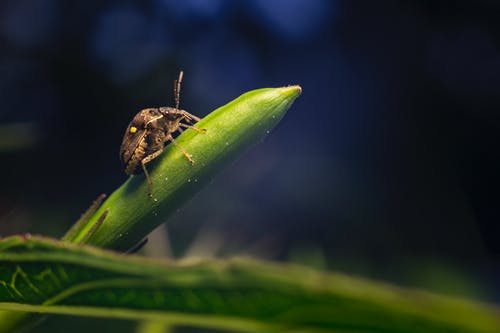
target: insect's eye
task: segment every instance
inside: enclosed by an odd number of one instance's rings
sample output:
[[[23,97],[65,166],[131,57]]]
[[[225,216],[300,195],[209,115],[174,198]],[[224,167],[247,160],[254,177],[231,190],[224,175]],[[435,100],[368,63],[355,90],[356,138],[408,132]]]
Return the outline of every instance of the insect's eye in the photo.
[[[136,133],[137,132],[137,128],[133,126],[131,127],[130,128],[129,132],[132,133]]]

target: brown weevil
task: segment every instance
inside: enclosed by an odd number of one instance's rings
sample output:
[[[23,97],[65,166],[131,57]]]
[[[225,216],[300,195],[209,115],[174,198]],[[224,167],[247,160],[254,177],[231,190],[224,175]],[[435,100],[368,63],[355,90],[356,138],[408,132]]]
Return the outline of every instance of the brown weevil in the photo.
[[[175,107],[146,108],[136,114],[128,126],[124,135],[120,151],[120,157],[126,174],[131,175],[135,175],[144,172],[149,188],[149,195],[152,196],[152,183],[145,165],[162,153],[164,146],[167,141],[171,142],[181,151],[191,164],[194,164],[194,160],[176,141],[172,135],[177,131],[182,132],[182,128],[190,128],[199,132],[206,131],[192,125],[193,121],[197,122],[201,119],[183,110],[179,109],[180,93],[181,84],[184,72],[180,71],[178,79],[174,83]]]

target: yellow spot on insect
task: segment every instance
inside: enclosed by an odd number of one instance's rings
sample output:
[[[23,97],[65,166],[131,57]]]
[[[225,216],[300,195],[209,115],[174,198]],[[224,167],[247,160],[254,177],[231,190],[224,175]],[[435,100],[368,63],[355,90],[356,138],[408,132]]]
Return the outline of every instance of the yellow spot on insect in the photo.
[[[129,131],[131,133],[136,133],[137,132],[137,128],[133,126],[132,126]]]

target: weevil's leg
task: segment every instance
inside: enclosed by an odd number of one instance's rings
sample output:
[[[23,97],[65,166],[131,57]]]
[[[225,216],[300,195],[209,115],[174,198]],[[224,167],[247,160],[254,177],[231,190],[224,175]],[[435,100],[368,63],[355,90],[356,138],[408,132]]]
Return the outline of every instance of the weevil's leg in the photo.
[[[173,114],[182,116],[182,119],[188,121],[188,122],[192,122],[194,120],[197,122],[201,120],[202,119],[184,110],[176,109],[172,109],[174,110],[169,110],[169,112],[173,113]]]
[[[202,119],[184,110],[179,110],[179,113],[183,115],[186,120],[190,121],[195,120],[197,122],[201,120]]]
[[[208,131],[204,128],[199,128],[195,126],[182,123],[180,123],[179,126],[186,128],[190,128],[198,132],[206,133],[204,132]],[[177,129],[182,132],[181,128]]]
[[[167,138],[167,140],[172,142],[184,155],[187,158],[191,164],[193,164],[195,163],[191,156],[181,147],[171,135],[168,135]]]
[[[161,149],[156,151],[152,154],[147,156],[143,159],[141,160],[141,164],[142,168],[147,180],[149,189],[149,196],[152,197],[152,182],[150,178],[149,174],[145,165],[157,157],[162,153],[163,149]]]
[[[144,159],[141,163],[143,171],[146,177],[148,185],[148,194],[151,198],[152,196],[152,183],[144,163],[143,164]]]

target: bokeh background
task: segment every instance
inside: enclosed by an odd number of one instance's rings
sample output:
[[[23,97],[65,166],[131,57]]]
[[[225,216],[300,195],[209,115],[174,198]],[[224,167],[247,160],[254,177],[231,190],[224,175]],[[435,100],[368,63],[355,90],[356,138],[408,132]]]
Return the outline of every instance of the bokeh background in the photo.
[[[129,121],[140,108],[173,105],[173,82],[181,68],[185,73],[180,106],[201,117],[247,90],[300,83],[304,92],[271,135],[228,169],[168,221],[171,256],[247,254],[277,260],[289,260],[327,269],[500,303],[500,14],[500,4],[495,1],[420,1],[264,0],[242,1],[202,0],[105,1],[3,0],[0,5],[0,236],[27,232],[59,237],[100,193],[109,193],[126,179],[117,156],[123,133]]]

